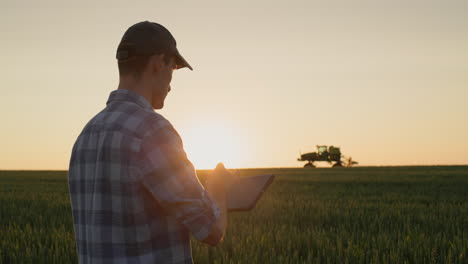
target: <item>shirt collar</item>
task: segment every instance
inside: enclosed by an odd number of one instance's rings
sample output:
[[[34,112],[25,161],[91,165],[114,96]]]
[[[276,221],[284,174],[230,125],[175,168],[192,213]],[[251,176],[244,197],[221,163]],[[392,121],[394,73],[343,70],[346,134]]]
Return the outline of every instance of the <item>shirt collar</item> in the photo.
[[[154,110],[151,105],[146,99],[146,98],[139,94],[135,92],[125,89],[118,89],[111,92],[107,101],[106,105],[108,105],[112,102],[117,101],[124,101],[131,102],[135,103],[143,108],[155,111]]]

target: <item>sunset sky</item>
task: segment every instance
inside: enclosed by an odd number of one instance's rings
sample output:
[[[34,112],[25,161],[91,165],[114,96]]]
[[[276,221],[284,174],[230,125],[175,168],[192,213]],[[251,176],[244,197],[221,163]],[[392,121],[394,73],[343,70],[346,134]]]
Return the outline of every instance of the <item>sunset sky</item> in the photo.
[[[189,157],[198,169],[213,168],[219,160],[231,168],[260,167],[298,167],[304,165],[296,160],[301,152],[313,151],[317,144],[341,146],[343,154],[351,156],[362,165],[405,165],[468,164],[468,0],[384,1],[111,1],[8,1],[0,0],[1,61],[0,108],[2,119],[0,133],[0,169],[67,169],[71,150],[75,140],[87,121],[104,107],[109,94],[118,84],[118,73],[115,55],[116,48],[125,30],[134,23],[146,20],[160,23],[169,29],[177,41],[179,50],[194,68],[193,72],[185,69],[174,72],[172,87],[161,114],[171,121],[182,137]]]

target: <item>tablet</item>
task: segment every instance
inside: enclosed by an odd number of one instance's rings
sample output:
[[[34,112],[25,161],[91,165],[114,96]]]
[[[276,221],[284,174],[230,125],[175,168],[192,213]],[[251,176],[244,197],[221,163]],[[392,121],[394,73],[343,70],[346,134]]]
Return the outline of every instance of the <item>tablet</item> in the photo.
[[[228,211],[248,211],[254,208],[256,204],[264,192],[273,181],[275,176],[273,175],[257,175],[259,176],[241,177],[238,182],[231,186],[227,194],[227,207]]]

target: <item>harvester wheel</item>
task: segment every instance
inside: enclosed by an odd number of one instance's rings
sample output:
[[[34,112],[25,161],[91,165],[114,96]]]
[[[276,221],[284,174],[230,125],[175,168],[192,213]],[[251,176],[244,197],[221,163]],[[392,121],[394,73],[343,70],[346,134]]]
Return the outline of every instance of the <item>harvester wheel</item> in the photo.
[[[315,168],[315,167],[312,163],[308,162],[310,163],[306,163],[304,166],[304,168]]]
[[[339,162],[337,163],[336,163],[332,166],[333,168],[338,167],[343,167],[343,165]]]

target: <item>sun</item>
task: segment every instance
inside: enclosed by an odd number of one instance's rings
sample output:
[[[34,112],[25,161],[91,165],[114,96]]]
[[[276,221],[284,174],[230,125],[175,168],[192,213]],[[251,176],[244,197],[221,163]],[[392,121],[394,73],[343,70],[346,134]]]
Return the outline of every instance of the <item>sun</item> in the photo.
[[[218,122],[204,122],[204,123],[191,126],[181,132],[184,144],[184,148],[189,159],[194,165],[196,169],[213,169],[218,162],[223,162],[229,168],[238,168],[242,166],[242,150],[244,145],[238,132],[235,128],[226,125]]]

